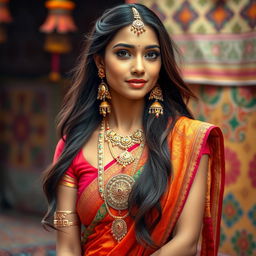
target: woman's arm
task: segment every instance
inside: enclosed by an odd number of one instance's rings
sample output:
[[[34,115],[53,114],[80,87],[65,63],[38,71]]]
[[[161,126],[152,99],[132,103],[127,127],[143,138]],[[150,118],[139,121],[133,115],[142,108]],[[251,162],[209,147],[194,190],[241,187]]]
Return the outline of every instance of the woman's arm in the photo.
[[[185,205],[174,230],[174,236],[172,240],[155,252],[152,256],[187,256],[196,255],[197,249],[197,245],[201,230],[204,211],[205,195],[206,197],[207,172],[209,156],[204,154],[201,159],[195,179],[193,183],[186,202]]]
[[[61,185],[59,185],[57,195],[57,207],[56,211],[70,211],[76,214],[67,214],[66,219],[70,221],[74,222],[75,225],[64,227],[58,228],[57,235],[57,245],[56,243],[57,256],[81,256],[81,251],[80,228],[80,222],[78,217],[76,213],[76,209],[77,189]]]

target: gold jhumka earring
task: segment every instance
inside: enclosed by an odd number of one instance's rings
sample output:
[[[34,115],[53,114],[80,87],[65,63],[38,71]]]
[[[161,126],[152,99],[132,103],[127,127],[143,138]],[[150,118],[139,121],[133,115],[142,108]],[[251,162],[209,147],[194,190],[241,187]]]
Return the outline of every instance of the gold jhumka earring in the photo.
[[[154,114],[158,119],[159,115],[163,115],[163,108],[159,101],[163,101],[162,89],[161,89],[159,85],[156,85],[152,90],[149,97],[149,100],[155,100],[151,105],[149,109],[149,114]]]
[[[139,13],[136,8],[132,7],[133,14],[134,18],[134,20],[131,27],[131,31],[132,31],[138,35],[139,35],[146,31],[145,28],[145,26],[143,22]]]
[[[103,78],[105,77],[105,73],[103,68],[101,66],[98,70],[98,75],[101,79],[101,82],[98,88],[98,92],[97,99],[103,101],[100,103],[99,110],[100,114],[104,116],[104,117],[111,112],[111,107],[108,101],[105,100],[108,99],[110,100],[111,98],[108,88],[107,84],[104,82]]]

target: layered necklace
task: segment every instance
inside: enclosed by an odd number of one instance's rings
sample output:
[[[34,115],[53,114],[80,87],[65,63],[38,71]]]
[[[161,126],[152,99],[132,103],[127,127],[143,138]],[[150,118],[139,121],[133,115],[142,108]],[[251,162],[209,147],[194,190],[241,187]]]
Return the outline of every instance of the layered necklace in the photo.
[[[121,211],[128,209],[128,201],[129,195],[135,182],[134,178],[132,176],[135,174],[139,160],[141,156],[144,146],[144,135],[141,129],[136,130],[132,135],[124,136],[117,134],[116,132],[109,128],[109,126],[104,119],[101,124],[100,131],[98,137],[98,186],[100,195],[104,202],[107,210],[109,214],[114,220],[112,224],[111,230],[114,238],[119,242],[127,233],[127,225],[124,219],[129,215],[129,212],[121,216]],[[133,163],[133,168],[131,174],[131,176],[126,174],[119,174],[114,176],[110,178],[105,187],[104,184],[104,142],[107,141],[110,152],[112,156],[117,162],[123,168],[132,163]],[[128,148],[136,144],[140,145],[136,155],[134,156],[130,151],[129,153]],[[117,157],[114,153],[112,148],[116,146],[123,151]],[[117,216],[111,212],[110,207],[118,211],[119,215]]]
[[[107,129],[105,133],[105,141],[108,142],[108,146],[111,154],[114,159],[116,159],[117,162],[124,167],[134,162],[136,157],[132,156],[134,155],[128,151],[128,148],[136,144],[140,144],[142,143],[144,139],[143,134],[143,130],[141,129],[137,129],[133,134],[125,136],[120,135],[116,132],[109,128],[109,124],[107,123],[106,122],[107,128]],[[114,154],[113,149],[116,146],[124,151],[117,156]]]

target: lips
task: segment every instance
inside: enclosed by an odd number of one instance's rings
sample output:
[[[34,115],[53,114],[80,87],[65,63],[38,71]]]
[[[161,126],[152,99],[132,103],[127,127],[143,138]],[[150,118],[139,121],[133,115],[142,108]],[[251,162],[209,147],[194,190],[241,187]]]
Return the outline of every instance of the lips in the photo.
[[[144,87],[144,86],[147,81],[143,79],[131,79],[126,81],[128,82],[130,87],[137,89]]]

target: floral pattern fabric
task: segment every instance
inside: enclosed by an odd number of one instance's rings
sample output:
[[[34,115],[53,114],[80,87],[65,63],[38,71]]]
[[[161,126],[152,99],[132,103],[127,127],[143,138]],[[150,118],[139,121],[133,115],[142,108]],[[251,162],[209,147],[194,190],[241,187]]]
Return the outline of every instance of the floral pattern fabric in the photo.
[[[225,189],[222,214],[220,252],[230,256],[244,255],[245,256],[256,255],[256,202],[255,198],[256,180],[256,131],[256,87],[220,87],[209,85],[192,85],[191,88],[199,98],[199,101],[192,101],[190,106],[196,118],[210,122],[220,126],[224,134],[225,140],[225,154],[226,170]]]

